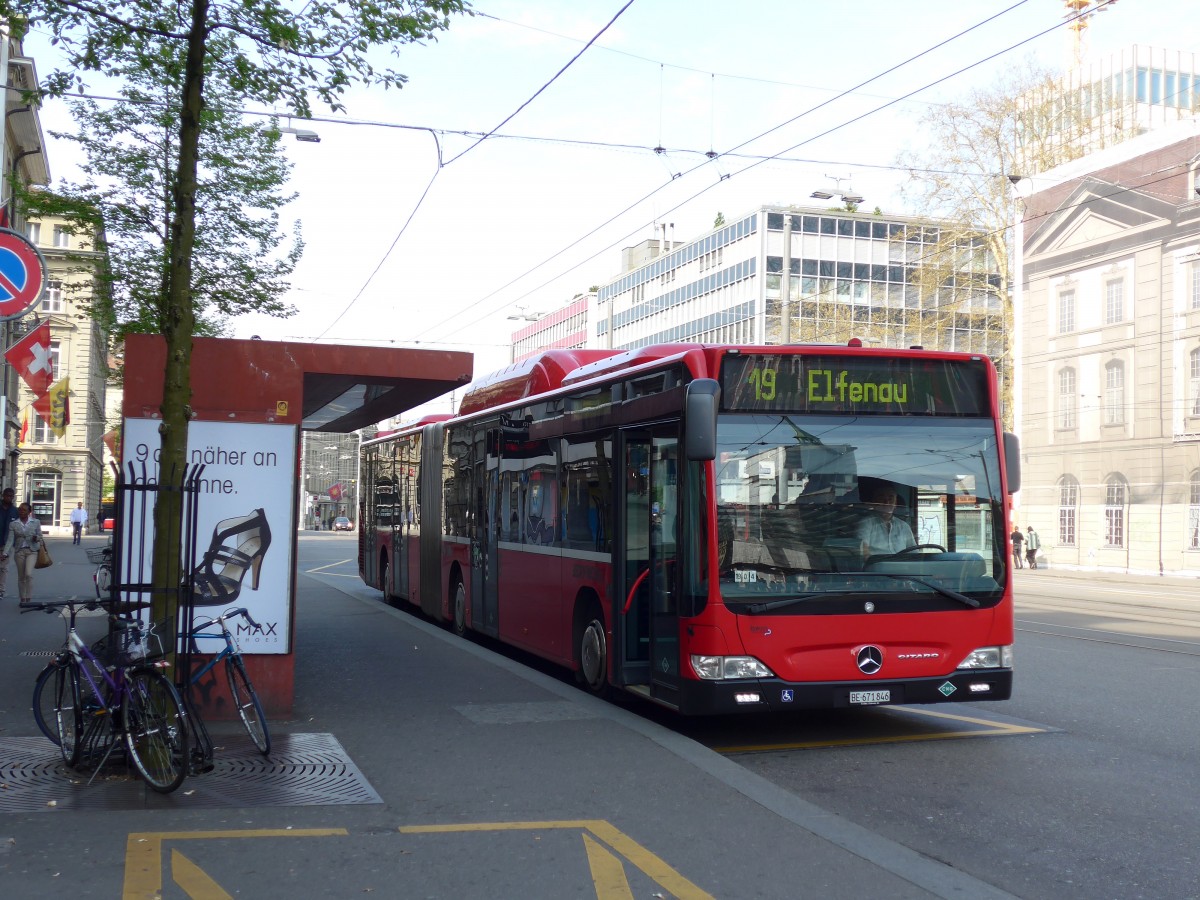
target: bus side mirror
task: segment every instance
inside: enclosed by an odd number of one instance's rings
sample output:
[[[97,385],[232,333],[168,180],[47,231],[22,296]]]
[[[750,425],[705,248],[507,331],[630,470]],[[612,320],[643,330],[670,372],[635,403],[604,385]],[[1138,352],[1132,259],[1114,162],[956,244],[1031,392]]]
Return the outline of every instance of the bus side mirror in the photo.
[[[704,461],[716,459],[716,430],[720,391],[719,383],[715,379],[700,378],[692,381],[687,386],[684,415],[684,448],[686,459],[693,461]]]
[[[1019,438],[1013,433],[1004,433],[1004,446],[1005,464],[1007,479],[1007,488],[1009,493],[1015,493],[1021,489],[1020,453]]]

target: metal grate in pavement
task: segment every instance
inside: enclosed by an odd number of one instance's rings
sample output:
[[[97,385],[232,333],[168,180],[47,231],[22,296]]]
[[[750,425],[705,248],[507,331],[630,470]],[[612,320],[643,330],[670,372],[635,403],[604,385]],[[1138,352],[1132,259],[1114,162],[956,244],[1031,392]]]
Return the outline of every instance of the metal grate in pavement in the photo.
[[[372,804],[383,802],[332,734],[307,734],[272,734],[272,756],[264,758],[245,737],[220,739],[213,772],[189,777],[176,792],[163,796],[148,789],[133,772],[126,774],[124,765],[107,768],[88,786],[89,774],[65,769],[55,747],[43,737],[0,737],[0,813],[48,811],[67,809],[99,810],[267,807]]]

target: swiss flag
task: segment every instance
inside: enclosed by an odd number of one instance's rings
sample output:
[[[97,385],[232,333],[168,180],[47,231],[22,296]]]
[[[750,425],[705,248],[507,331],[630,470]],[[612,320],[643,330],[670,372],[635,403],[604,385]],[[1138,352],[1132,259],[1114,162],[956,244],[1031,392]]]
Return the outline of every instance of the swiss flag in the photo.
[[[51,332],[48,322],[43,322],[5,352],[5,358],[25,381],[36,397],[43,397],[54,382],[53,362],[51,356]]]

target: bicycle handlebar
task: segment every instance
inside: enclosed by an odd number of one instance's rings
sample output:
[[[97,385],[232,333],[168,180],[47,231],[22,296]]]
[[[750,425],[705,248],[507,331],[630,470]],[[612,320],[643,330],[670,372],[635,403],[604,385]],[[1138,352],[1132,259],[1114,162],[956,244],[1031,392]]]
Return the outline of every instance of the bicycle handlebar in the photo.
[[[252,617],[247,609],[243,607],[228,609],[219,616],[210,620],[206,624],[197,626],[194,630],[198,630],[216,624],[222,624],[232,618],[241,617],[245,618],[249,625],[254,628],[260,628],[258,624]]]
[[[73,597],[63,600],[21,604],[20,609],[21,614],[34,611],[40,611],[50,614],[68,608],[72,609],[81,608],[93,611],[102,607],[104,603],[94,598],[86,599]]]

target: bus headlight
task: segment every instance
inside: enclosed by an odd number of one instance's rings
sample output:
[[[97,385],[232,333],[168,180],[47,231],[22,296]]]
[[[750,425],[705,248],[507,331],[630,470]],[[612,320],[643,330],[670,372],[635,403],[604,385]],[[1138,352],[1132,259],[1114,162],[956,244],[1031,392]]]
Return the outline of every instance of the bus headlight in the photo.
[[[700,678],[706,680],[719,680],[773,677],[771,670],[754,657],[744,656],[733,656],[725,657],[719,656],[693,655],[689,658],[693,669]]]
[[[958,665],[958,669],[1013,668],[1013,650],[1012,645],[1004,645],[979,648],[973,651]]]

